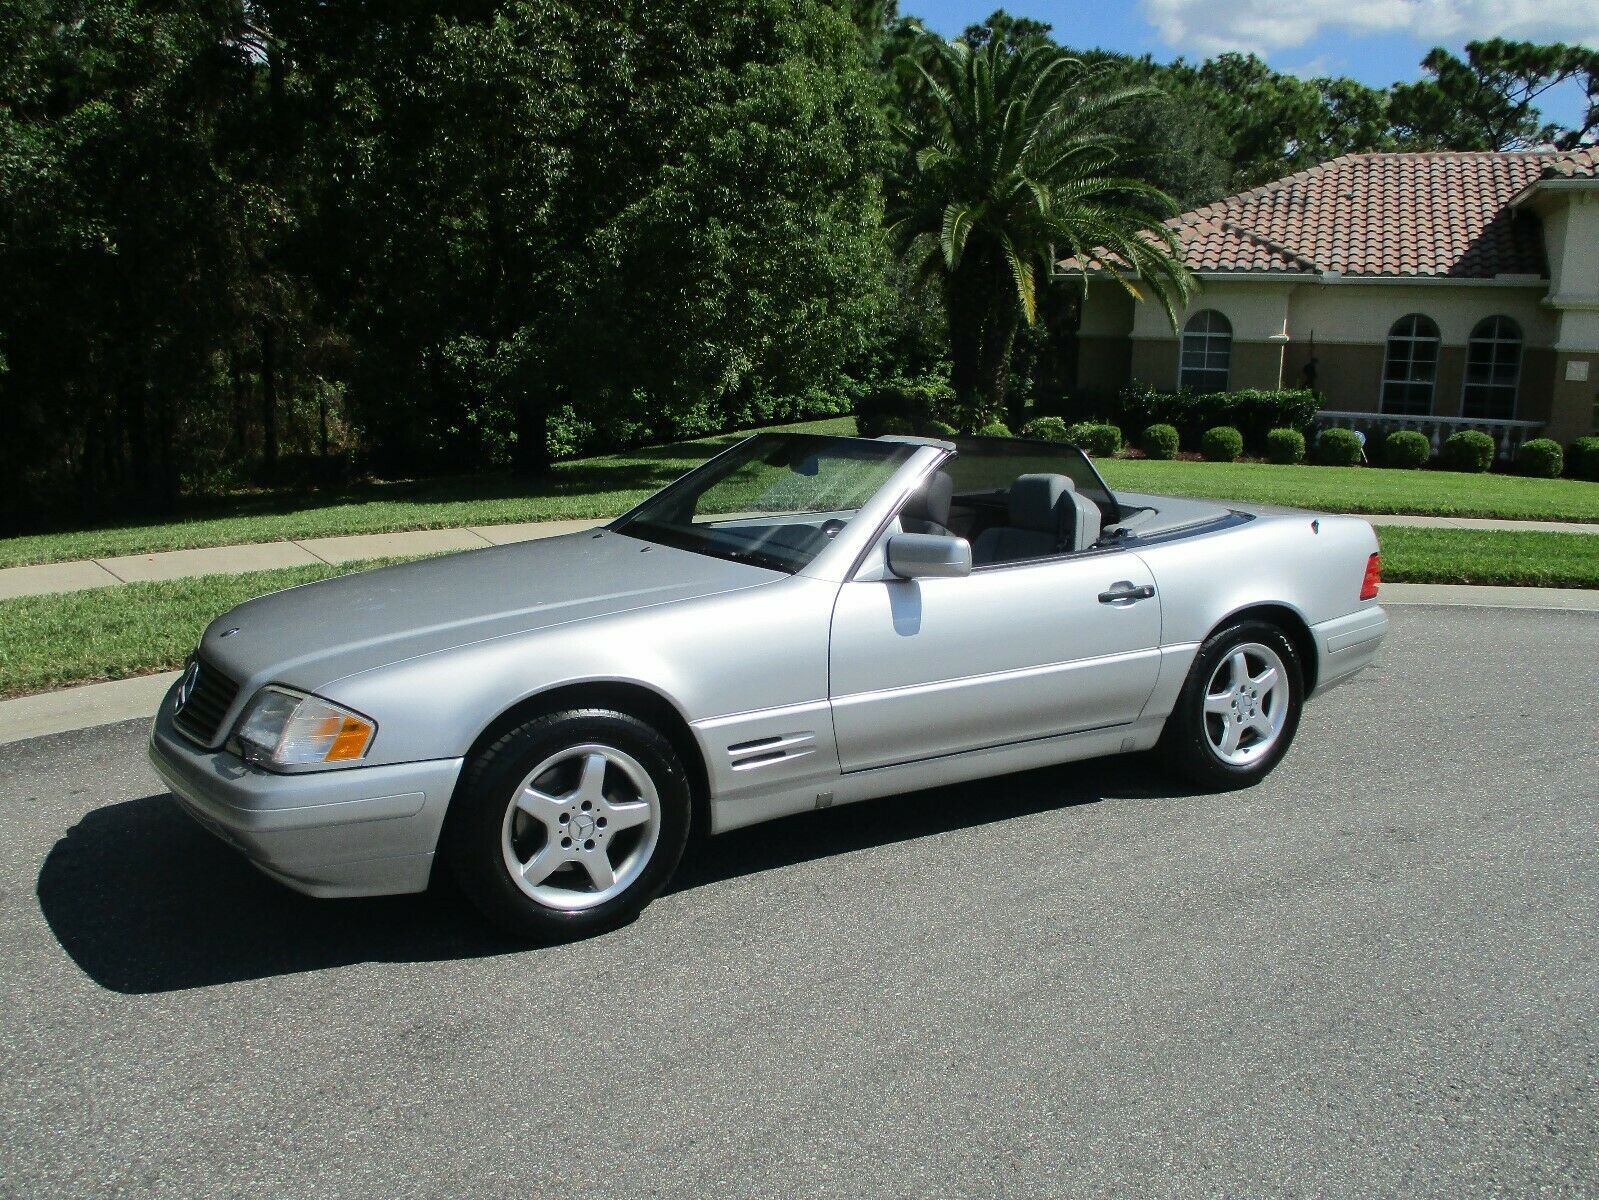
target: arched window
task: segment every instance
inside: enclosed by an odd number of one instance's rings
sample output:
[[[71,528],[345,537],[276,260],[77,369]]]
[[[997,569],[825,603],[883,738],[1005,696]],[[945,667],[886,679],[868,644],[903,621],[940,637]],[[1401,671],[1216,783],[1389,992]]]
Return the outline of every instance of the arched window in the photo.
[[[1223,392],[1227,389],[1230,365],[1231,327],[1226,317],[1214,310],[1203,310],[1190,318],[1182,332],[1179,380],[1179,387],[1201,393]]]
[[[1410,314],[1397,321],[1389,331],[1381,397],[1381,412],[1408,415],[1428,415],[1431,411],[1439,348],[1439,333],[1436,324],[1424,315]]]
[[[1484,419],[1514,419],[1522,344],[1521,330],[1514,321],[1504,316],[1492,316],[1481,321],[1472,331],[1468,345],[1462,407],[1462,417]]]

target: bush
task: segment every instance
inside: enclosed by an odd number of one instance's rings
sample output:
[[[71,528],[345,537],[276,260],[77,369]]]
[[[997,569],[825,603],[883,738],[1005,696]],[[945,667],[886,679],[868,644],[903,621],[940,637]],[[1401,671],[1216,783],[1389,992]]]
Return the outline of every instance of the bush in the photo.
[[[954,392],[948,381],[938,376],[928,375],[917,378],[896,377],[880,381],[864,392],[856,402],[857,427],[861,437],[874,437],[886,432],[909,433],[925,427],[954,403]],[[901,423],[905,428],[888,429],[883,422],[891,420]]]
[[[883,416],[876,423],[875,432],[869,435],[874,437],[887,435],[904,436],[913,435],[915,431],[914,427],[910,421],[902,417],[892,416]]]
[[[1561,475],[1564,464],[1562,450],[1558,442],[1547,438],[1536,438],[1523,443],[1516,454],[1516,463],[1523,474],[1541,478],[1557,478]]]
[[[932,419],[926,427],[926,436],[948,439],[958,436],[959,432],[956,427],[942,420]]]
[[[1122,437],[1120,429],[1111,423],[1079,422],[1067,428],[1065,440],[1079,447],[1093,457],[1114,457],[1122,449]]]
[[[1168,460],[1175,458],[1179,448],[1179,437],[1177,429],[1170,424],[1156,423],[1145,429],[1140,439],[1140,447],[1149,459]]]
[[[1055,416],[1043,416],[1032,419],[1022,426],[1021,436],[1025,438],[1057,442],[1069,441],[1067,426],[1062,418]]]
[[[1201,440],[1201,453],[1208,462],[1232,462],[1237,460],[1243,450],[1244,443],[1241,431],[1231,426],[1222,425],[1214,427],[1206,431]]]
[[[995,420],[982,425],[976,432],[978,436],[1001,438],[1010,438],[1014,436],[1008,426],[1002,422]]]
[[[1313,425],[1319,401],[1311,391],[1299,389],[1249,390],[1201,395],[1187,392],[1165,393],[1141,383],[1124,388],[1107,408],[1107,414],[1127,435],[1153,424],[1169,424],[1177,428],[1182,439],[1193,445],[1200,440],[1204,431],[1218,425],[1231,425],[1243,434],[1245,446],[1253,453],[1264,453],[1268,435],[1274,427],[1308,431]]]
[[[1390,433],[1383,442],[1382,461],[1386,467],[1405,469],[1418,469],[1426,466],[1432,456],[1431,444],[1426,435],[1414,430],[1401,430]]]
[[[1286,428],[1277,428],[1269,431],[1266,440],[1266,457],[1270,462],[1282,465],[1290,465],[1302,462],[1306,452],[1305,436],[1298,429]]]
[[[1496,442],[1488,434],[1475,430],[1464,430],[1454,434],[1445,440],[1441,449],[1441,463],[1447,470],[1475,473],[1486,472],[1492,467],[1497,451]]]
[[[1363,441],[1354,430],[1334,427],[1323,429],[1316,438],[1316,461],[1322,465],[1339,466],[1354,466],[1362,461],[1364,452]]]
[[[1566,458],[1567,473],[1574,478],[1592,481],[1599,481],[1599,436],[1589,436],[1576,439],[1567,449]]]

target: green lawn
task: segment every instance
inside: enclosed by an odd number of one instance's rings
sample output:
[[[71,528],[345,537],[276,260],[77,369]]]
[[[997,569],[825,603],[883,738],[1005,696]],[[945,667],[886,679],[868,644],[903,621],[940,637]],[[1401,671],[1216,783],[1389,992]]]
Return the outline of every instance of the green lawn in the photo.
[[[548,484],[532,489],[499,475],[361,485],[313,493],[265,494],[211,505],[179,521],[0,539],[0,567],[175,549],[294,538],[615,515],[743,434],[728,434],[702,440],[559,464]],[[1599,522],[1599,483],[1424,471],[1103,459],[1099,464],[1114,488],[1275,503],[1344,512],[1421,514]],[[782,427],[828,433],[853,433],[852,417]]]
[[[227,576],[206,576],[0,601],[0,698],[98,680],[122,678],[178,667],[207,623],[221,612],[255,595],[377,565],[370,563],[292,568]],[[1392,582],[1451,582],[1599,588],[1599,535],[1387,528],[1381,531],[1384,578]]]
[[[1395,582],[1499,584],[1519,586],[1599,588],[1599,534],[1431,529],[1387,526],[1379,529],[1384,580]]]
[[[1096,461],[1111,487],[1125,490],[1277,504],[1338,512],[1374,514],[1407,514],[1599,522],[1599,483],[1490,474],[1470,474],[1433,470],[1400,470],[1366,467],[1283,466],[1263,464],[1116,459]]]
[[[264,494],[213,505],[180,521],[25,536],[0,540],[0,567],[200,547],[314,537],[616,515],[746,434],[730,433],[700,440],[557,464],[548,483],[532,487],[503,475],[478,476],[366,484],[314,493]],[[838,418],[777,427],[784,430],[854,434],[854,418]]]

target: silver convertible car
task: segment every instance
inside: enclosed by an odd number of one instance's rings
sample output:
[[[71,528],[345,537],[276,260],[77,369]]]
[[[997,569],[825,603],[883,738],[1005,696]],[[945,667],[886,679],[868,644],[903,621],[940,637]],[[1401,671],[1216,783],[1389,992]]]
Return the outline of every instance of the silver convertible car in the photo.
[[[1014,440],[759,434],[732,446],[602,529],[430,559],[315,583],[249,601],[213,622],[156,716],[148,751],[183,808],[277,880],[318,897],[418,892],[446,871],[487,915],[520,936],[570,936],[605,928],[634,915],[668,883],[693,829],[714,833],[815,808],[1090,757],[1156,749],[1200,788],[1225,789],[1259,781],[1290,748],[1304,701],[1370,664],[1388,625],[1379,605],[1377,538],[1364,520],[1110,491],[1087,457],[1070,445]]]

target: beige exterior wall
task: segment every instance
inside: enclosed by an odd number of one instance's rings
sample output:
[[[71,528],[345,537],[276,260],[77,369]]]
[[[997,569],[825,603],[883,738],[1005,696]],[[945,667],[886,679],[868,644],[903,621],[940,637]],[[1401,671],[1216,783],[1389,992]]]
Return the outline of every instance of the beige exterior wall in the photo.
[[[1079,334],[1076,386],[1079,391],[1099,397],[1113,397],[1132,377],[1131,362],[1133,343],[1125,336],[1088,336]]]
[[[1594,413],[1599,402],[1599,354],[1560,352],[1555,355],[1553,393],[1546,435],[1564,444],[1576,438],[1599,432],[1599,421]],[[1585,364],[1587,380],[1575,380],[1567,377],[1583,372],[1570,370],[1571,364]]]

